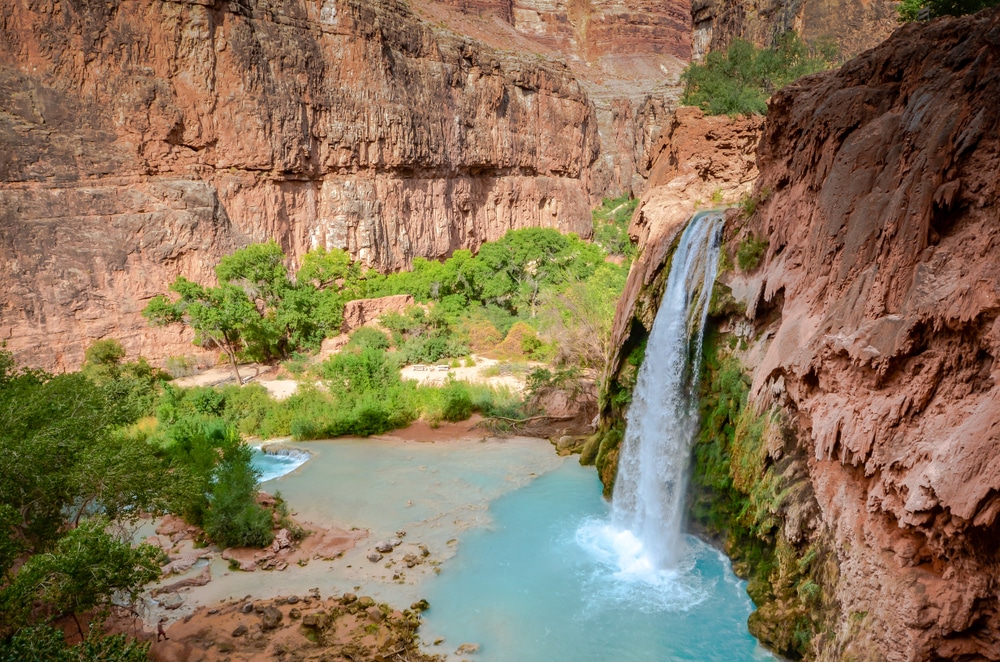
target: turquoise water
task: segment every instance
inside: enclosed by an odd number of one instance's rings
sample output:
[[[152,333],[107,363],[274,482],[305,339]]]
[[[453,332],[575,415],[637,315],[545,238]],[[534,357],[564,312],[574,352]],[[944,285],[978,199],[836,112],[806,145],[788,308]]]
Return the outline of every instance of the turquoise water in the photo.
[[[462,642],[480,644],[476,660],[534,662],[625,662],[633,660],[727,662],[772,659],[747,632],[746,621],[753,608],[742,583],[732,573],[725,556],[690,536],[681,569],[671,572],[637,570],[622,564],[619,542],[607,536],[609,507],[601,497],[601,486],[593,470],[568,462],[522,488],[504,495],[491,504],[492,525],[463,534],[457,555],[446,564],[441,575],[424,586],[431,609],[425,613],[420,635],[426,643],[443,636],[444,642],[430,651],[452,654]]]
[[[254,447],[251,462],[252,466],[261,472],[260,482],[266,482],[287,475],[307,462],[310,457],[308,453],[303,452],[265,453],[258,447]]]
[[[431,602],[419,634],[430,652],[445,654],[450,660],[461,643],[479,644],[479,653],[461,658],[483,662],[533,662],[726,661],[773,660],[747,632],[746,620],[754,607],[722,554],[691,537],[678,569],[662,570],[650,566],[639,542],[609,525],[610,512],[594,469],[580,467],[574,458],[558,458],[544,440],[516,439],[475,442],[420,443],[346,439],[306,444],[311,458],[298,468],[263,485],[266,491],[280,490],[303,521],[365,528],[371,533],[342,558],[329,563],[316,560],[292,573],[235,574],[211,584],[210,603],[227,596],[271,592],[300,593],[315,585],[334,594],[352,590],[404,607],[420,597]],[[372,564],[364,558],[374,544],[405,528],[404,544],[386,560],[397,559],[426,544],[435,563],[405,570],[405,580],[395,580],[400,565]],[[256,458],[281,469],[281,455]]]

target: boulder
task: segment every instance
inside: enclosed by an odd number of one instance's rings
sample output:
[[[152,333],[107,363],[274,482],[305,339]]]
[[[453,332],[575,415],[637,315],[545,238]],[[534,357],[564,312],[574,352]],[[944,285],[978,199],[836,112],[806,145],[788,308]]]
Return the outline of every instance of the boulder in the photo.
[[[355,300],[347,302],[344,309],[341,331],[347,333],[374,322],[383,315],[390,312],[403,313],[408,308],[416,304],[413,295],[403,294],[376,298]]]
[[[264,631],[278,628],[280,626],[283,616],[280,610],[272,606],[267,606],[261,614],[261,626]]]

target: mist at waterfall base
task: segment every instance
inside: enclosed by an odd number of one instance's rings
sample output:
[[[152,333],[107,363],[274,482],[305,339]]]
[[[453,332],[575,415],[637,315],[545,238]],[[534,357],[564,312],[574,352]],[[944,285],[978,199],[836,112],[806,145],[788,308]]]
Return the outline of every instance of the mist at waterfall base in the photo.
[[[616,551],[589,533],[609,524],[610,508],[601,496],[601,484],[592,468],[581,467],[571,457],[558,468],[539,477],[526,486],[503,496],[490,505],[491,527],[471,531],[462,537],[457,555],[444,566],[442,574],[426,584],[424,595],[432,607],[424,613],[420,634],[425,643],[443,637],[443,645],[431,647],[429,652],[452,653],[465,641],[482,646],[475,658],[481,662],[681,662],[737,662],[773,659],[748,632],[746,622],[754,606],[722,553],[691,537],[684,567],[651,573],[623,571]]]
[[[599,481],[593,472],[568,463],[490,504],[493,527],[469,534],[445,574],[427,588],[432,609],[425,614],[424,636],[444,636],[453,651],[461,640],[481,644],[479,660],[563,661],[728,661],[773,659],[747,631],[746,621],[754,606],[724,555],[699,540],[681,533],[685,479],[697,417],[692,378],[700,370],[701,338],[717,262],[721,215],[707,212],[692,218],[675,251],[661,309],[654,323],[630,408],[612,507],[601,500]]]

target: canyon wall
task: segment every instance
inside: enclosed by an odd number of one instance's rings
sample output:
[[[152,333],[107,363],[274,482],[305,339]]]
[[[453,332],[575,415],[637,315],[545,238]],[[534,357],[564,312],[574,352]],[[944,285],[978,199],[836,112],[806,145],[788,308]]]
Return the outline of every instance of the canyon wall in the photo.
[[[147,329],[138,311],[179,274],[207,282],[219,257],[247,243],[276,238],[294,259],[314,246],[341,247],[368,264],[386,270],[405,268],[414,256],[438,257],[500,237],[512,227],[543,226],[589,235],[592,170],[600,151],[595,110],[571,70],[557,61],[493,48],[423,20],[398,0],[141,1],[109,4],[66,0],[12,0],[0,17],[0,326],[0,338],[21,362],[54,370],[76,367],[88,342],[108,335],[120,337],[128,350],[156,358],[192,352],[183,332]]]
[[[761,47],[773,46],[777,37],[793,29],[807,43],[819,49],[833,51],[841,62],[856,56],[862,52],[879,44],[898,26],[896,7],[899,3],[888,0],[692,0],[693,35],[692,39],[693,59],[700,60],[708,51],[725,49],[733,39],[740,38]]]
[[[646,186],[645,156],[667,122],[678,97],[680,75],[691,56],[691,29],[690,4],[685,0],[654,2],[647,0],[440,0],[423,4],[418,11],[434,22],[441,22],[462,34],[472,35],[499,48],[531,52],[537,57],[566,62],[582,85],[595,108],[601,147],[600,160],[592,167],[591,184],[595,197],[632,192],[637,196]]]
[[[778,587],[787,568],[816,567],[784,592],[764,590],[750,628],[771,646],[803,634],[802,655],[820,660],[1000,660],[1000,547],[1000,462],[1000,363],[1000,232],[998,228],[1000,127],[1000,9],[972,16],[903,26],[889,40],[836,70],[806,78],[773,96],[757,158],[760,174],[751,203],[728,214],[728,267],[720,278],[714,312],[724,348],[748,369],[751,380],[749,411],[780,433],[764,438],[756,484],[733,470],[749,500],[770,493],[769,499],[748,502],[769,520],[759,541],[780,552],[765,581]],[[648,277],[669,253],[648,245],[633,268],[628,287],[638,293],[619,308],[616,328],[624,335],[622,355],[640,342],[655,281]],[[782,615],[805,613],[817,614],[814,624],[781,623]],[[619,357],[612,380],[627,373],[628,362]],[[734,445],[748,434],[737,425]],[[660,221],[647,209],[648,224]],[[734,457],[749,452],[733,446]]]

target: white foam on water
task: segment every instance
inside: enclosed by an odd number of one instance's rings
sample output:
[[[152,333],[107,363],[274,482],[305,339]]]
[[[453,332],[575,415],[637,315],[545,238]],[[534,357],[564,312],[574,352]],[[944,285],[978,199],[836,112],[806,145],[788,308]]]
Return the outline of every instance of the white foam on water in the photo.
[[[279,478],[290,473],[307,462],[312,456],[309,452],[292,448],[268,448],[254,447],[254,454],[251,462],[254,467],[261,471],[261,483]]]
[[[631,531],[620,528],[605,520],[590,519],[583,522],[576,532],[575,539],[578,546],[596,562],[596,570],[587,581],[596,601],[624,603],[644,611],[686,611],[706,601],[715,583],[704,581],[696,568],[696,549],[686,547],[684,552],[675,557],[677,562],[665,567],[659,562],[660,556]]]

